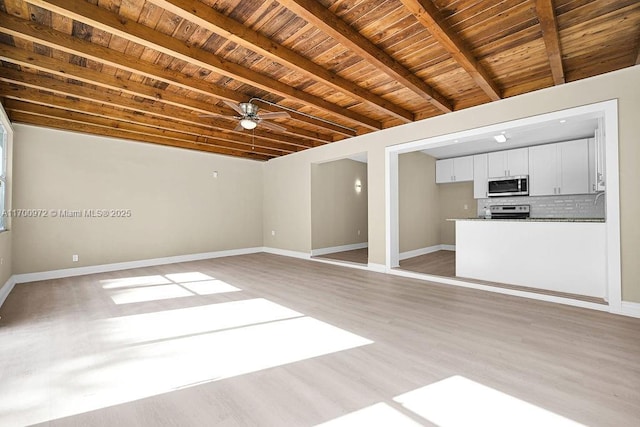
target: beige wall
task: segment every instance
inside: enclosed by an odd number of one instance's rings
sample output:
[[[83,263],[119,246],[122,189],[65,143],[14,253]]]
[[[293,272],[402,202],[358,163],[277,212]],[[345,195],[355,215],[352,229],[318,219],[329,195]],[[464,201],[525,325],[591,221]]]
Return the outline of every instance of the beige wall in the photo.
[[[455,245],[455,222],[446,220],[452,218],[465,218],[477,216],[477,203],[473,196],[473,182],[455,182],[457,183],[439,184],[439,191],[438,199],[439,211],[439,228],[440,244],[451,245]]]
[[[640,130],[640,65],[630,68],[506,99],[361,136],[271,160],[265,166],[265,196],[270,199],[264,203],[265,213],[264,226],[265,232],[273,227],[280,231],[273,239],[267,234],[264,245],[281,249],[310,252],[310,164],[345,157],[364,151],[368,152],[369,214],[369,263],[385,264],[385,147],[398,144],[583,105],[618,98],[620,151],[622,262],[623,300],[640,302],[640,265],[637,261],[637,254],[640,249],[640,227],[636,226],[640,214],[640,197],[636,187],[640,179],[640,170],[637,166],[640,158],[640,145],[637,141]]]
[[[400,154],[398,161],[398,181],[399,193],[398,197],[399,213],[399,244],[400,252],[406,252],[440,244],[439,186],[435,182],[435,158],[421,152]]]
[[[349,159],[343,159],[335,161],[311,165],[311,207],[312,229],[312,249],[319,249],[367,242],[367,231],[368,223],[367,212],[368,208],[367,187],[367,164]],[[360,192],[356,192],[355,186],[356,180],[360,182],[361,186]]]
[[[446,219],[453,218],[476,217],[476,202],[473,196],[473,182],[435,184],[435,167],[436,159],[421,152],[413,152],[399,155],[398,174],[399,202],[399,243],[400,253],[406,252],[442,244],[455,245],[455,223]]]
[[[131,211],[131,218],[44,218],[14,219],[14,273],[25,273],[232,249],[262,246],[262,175],[263,163],[205,153],[47,129],[16,124],[14,149],[14,207],[26,209],[125,209]],[[79,254],[79,262],[72,262],[72,254]],[[218,171],[218,179],[213,179],[213,171]]]

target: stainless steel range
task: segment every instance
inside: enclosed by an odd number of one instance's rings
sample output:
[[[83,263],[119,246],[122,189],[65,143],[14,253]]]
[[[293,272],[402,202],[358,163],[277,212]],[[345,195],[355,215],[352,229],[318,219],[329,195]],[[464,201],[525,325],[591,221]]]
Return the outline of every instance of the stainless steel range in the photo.
[[[530,217],[530,205],[490,205],[489,207],[491,214],[491,219],[525,219]]]

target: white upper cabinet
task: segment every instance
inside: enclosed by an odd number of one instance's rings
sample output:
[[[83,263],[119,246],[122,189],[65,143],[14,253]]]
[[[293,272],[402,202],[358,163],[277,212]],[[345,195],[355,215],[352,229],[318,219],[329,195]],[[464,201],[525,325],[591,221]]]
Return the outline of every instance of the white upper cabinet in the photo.
[[[466,156],[464,157],[460,157],[455,159],[454,166],[454,177],[456,182],[468,181],[472,181],[474,177],[474,169],[473,156]]]
[[[464,156],[466,157],[461,157],[449,159],[445,159],[436,161],[436,183],[447,183],[456,182],[473,181],[474,177],[473,162],[473,156]]]
[[[529,148],[529,195],[533,196],[557,194],[557,149],[554,143],[547,145],[542,145]]]
[[[488,188],[488,171],[487,169],[488,155],[486,154],[473,155],[474,188],[474,199],[479,199],[489,197],[487,196]]]
[[[560,158],[560,166],[559,171],[560,177],[559,194],[584,194],[589,193],[589,172],[588,149],[588,139],[584,139],[557,144]]]
[[[531,196],[550,195],[584,194],[589,193],[589,147],[587,138],[568,142],[530,147],[529,152],[529,180]]]
[[[441,160],[436,160],[436,183],[444,183],[453,182],[454,170],[454,159],[445,159]]]
[[[520,149],[508,150],[496,152],[488,153],[488,178],[496,178],[509,176],[528,175],[529,173],[528,148],[522,148]]]

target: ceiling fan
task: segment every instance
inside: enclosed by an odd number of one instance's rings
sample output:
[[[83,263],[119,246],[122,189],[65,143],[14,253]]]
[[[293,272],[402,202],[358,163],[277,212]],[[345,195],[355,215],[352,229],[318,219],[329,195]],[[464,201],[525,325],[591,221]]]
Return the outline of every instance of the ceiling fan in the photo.
[[[238,113],[240,116],[231,116],[215,114],[203,114],[199,117],[221,117],[239,120],[238,124],[234,130],[238,131],[246,129],[251,130],[255,128],[259,125],[265,128],[277,131],[285,131],[286,128],[277,124],[266,121],[265,120],[280,118],[288,118],[291,116],[286,112],[269,112],[258,115],[259,107],[251,102],[245,102],[237,104],[227,100],[223,100],[224,103]]]

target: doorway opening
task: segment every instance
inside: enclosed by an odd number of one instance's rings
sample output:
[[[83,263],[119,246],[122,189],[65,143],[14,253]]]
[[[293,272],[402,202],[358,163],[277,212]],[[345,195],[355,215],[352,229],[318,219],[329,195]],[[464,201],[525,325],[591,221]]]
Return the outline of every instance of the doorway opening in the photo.
[[[367,153],[361,153],[345,158],[311,165],[311,229],[312,257],[337,262],[364,265],[368,265],[368,208]]]
[[[619,313],[621,304],[619,197],[618,156],[617,102],[612,100],[555,112],[387,147],[386,152],[386,256],[386,270],[390,273],[443,283],[582,306]],[[603,227],[606,231],[599,246],[603,247],[602,270],[607,272],[603,283],[604,301],[599,303],[575,298],[571,295],[537,293],[517,286],[503,287],[455,274],[457,267],[450,262],[456,259],[450,255],[435,262],[440,269],[431,267],[429,271],[407,265],[408,259],[440,253],[447,255],[446,251],[459,249],[444,240],[448,234],[438,221],[443,219],[442,212],[451,219],[471,220],[482,216],[485,202],[489,199],[493,204],[495,199],[478,195],[476,186],[475,167],[471,159],[470,177],[452,177],[450,182],[442,184],[451,174],[438,174],[432,163],[444,159],[459,159],[504,150],[542,146],[594,136],[594,129],[601,132],[606,188],[598,189],[592,208],[601,208]],[[407,162],[410,157],[430,168],[428,186],[447,188],[448,197],[460,212],[447,213],[437,190],[431,189],[431,205],[421,208],[423,216],[417,215],[418,231],[428,222],[431,229],[431,240],[427,240],[428,233],[422,232],[423,243],[412,242],[411,223],[403,223],[412,216],[406,213],[408,196],[413,182],[425,185],[424,179],[408,177]],[[507,135],[508,145],[496,146],[496,135]],[[413,193],[419,195],[420,191],[414,189]],[[466,168],[461,161],[461,171]],[[471,186],[465,190],[465,182]]]

